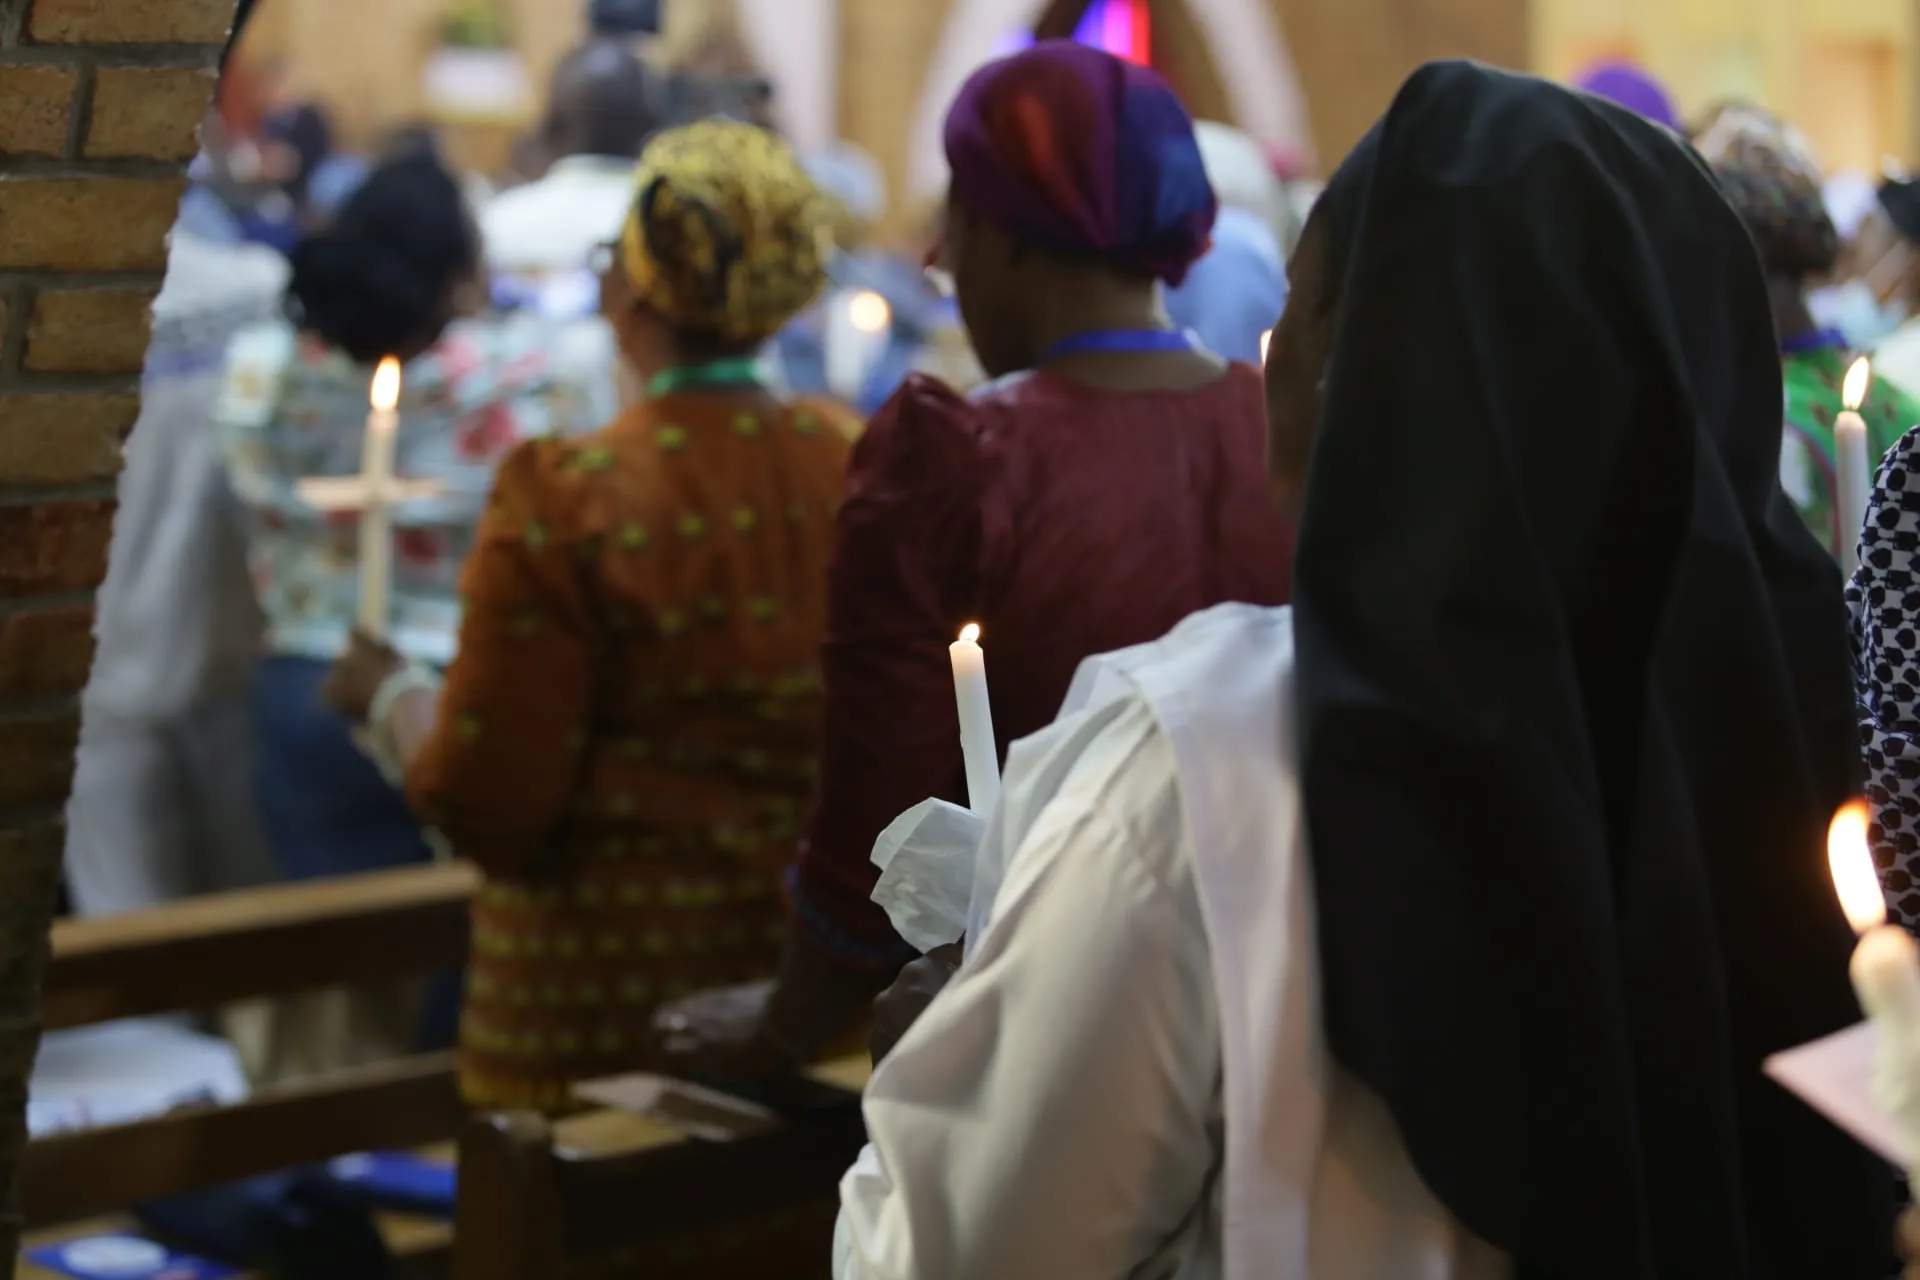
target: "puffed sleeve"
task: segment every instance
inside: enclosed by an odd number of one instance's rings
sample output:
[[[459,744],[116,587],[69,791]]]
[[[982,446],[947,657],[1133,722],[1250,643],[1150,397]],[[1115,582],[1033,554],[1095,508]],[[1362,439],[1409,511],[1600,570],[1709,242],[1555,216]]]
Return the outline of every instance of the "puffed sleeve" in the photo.
[[[792,889],[799,924],[817,944],[857,965],[887,967],[911,955],[870,896],[877,874],[869,859],[875,837],[900,812],[932,796],[964,802],[964,781],[948,647],[976,607],[983,498],[997,475],[994,453],[972,405],[936,379],[914,374],[876,415],[854,448],[830,572],[828,630],[823,657],[826,691],[824,735],[816,809],[793,876]]]
[[[406,791],[415,812],[440,830],[459,852],[495,875],[527,871],[565,815],[578,783],[600,639],[565,523],[578,504],[579,471],[567,464],[576,447],[557,440],[535,440],[517,447],[504,461],[461,579],[465,606],[456,659],[447,674],[435,730],[407,770]]]

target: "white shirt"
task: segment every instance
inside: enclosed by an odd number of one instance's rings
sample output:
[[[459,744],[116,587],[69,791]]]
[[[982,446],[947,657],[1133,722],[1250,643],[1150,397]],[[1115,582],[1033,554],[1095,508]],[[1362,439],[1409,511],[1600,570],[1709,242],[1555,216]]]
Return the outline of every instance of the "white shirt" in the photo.
[[[1088,663],[1059,721],[1010,753],[997,841],[1014,851],[999,879],[992,836],[979,863],[993,906],[958,975],[875,1072],[864,1102],[870,1145],[844,1180],[835,1262],[836,1280],[1499,1280],[1507,1260],[1457,1227],[1418,1179],[1385,1107],[1325,1057],[1317,1021],[1311,894],[1291,756],[1291,620],[1289,611],[1226,606],[1193,617],[1160,643]]]
[[[618,237],[634,198],[635,161],[608,157],[572,156],[557,161],[541,179],[499,194],[480,210],[479,221],[489,265],[498,272],[531,274],[585,268],[595,248]]]
[[[247,569],[243,531],[211,423],[222,380],[222,359],[232,334],[278,313],[288,271],[283,257],[259,246],[216,244],[177,226],[172,233],[165,282],[156,300],[139,417],[127,444],[106,579],[98,595],[97,651],[85,697],[89,713],[159,719],[243,690],[255,663],[262,625]]]

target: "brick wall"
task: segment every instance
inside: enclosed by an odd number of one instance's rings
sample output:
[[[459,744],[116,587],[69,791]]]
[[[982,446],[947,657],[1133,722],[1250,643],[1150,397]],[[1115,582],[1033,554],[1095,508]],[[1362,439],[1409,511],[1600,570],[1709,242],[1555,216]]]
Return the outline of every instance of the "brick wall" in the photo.
[[[150,304],[162,281],[165,245],[236,0],[0,0],[0,1207],[0,1259],[11,1259],[16,1245],[14,1158],[23,1135],[24,1083],[37,1042],[38,983],[59,875],[61,808],[69,790],[78,725],[76,700],[91,659],[91,594],[104,576],[121,442],[135,420]]]

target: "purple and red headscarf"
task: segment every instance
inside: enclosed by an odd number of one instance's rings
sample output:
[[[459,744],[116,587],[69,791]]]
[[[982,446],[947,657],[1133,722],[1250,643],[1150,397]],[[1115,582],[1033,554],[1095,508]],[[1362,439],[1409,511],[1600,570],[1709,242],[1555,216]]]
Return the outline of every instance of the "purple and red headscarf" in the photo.
[[[1093,254],[1175,285],[1206,250],[1218,205],[1205,173],[1191,119],[1168,85],[1155,73],[1100,50],[1068,41],[1043,41],[1020,53],[985,65],[964,84],[946,118],[944,140],[956,199],[977,216],[1022,240],[1063,252]]]

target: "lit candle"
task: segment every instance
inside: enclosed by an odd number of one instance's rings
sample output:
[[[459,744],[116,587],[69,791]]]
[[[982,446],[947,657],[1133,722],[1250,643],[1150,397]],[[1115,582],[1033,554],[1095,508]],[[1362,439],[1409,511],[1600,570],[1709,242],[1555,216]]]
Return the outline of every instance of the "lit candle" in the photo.
[[[1865,422],[1858,411],[1864,402],[1871,380],[1871,363],[1865,356],[1851,364],[1843,383],[1843,410],[1836,418],[1834,432],[1835,464],[1835,509],[1839,538],[1840,561],[1844,576],[1850,578],[1858,566],[1858,544],[1866,518],[1868,498],[1872,477],[1870,454]]]
[[[963,628],[956,642],[949,647],[958,711],[961,743],[968,788],[969,809],[986,817],[997,806],[1001,780],[986,676],[983,650],[979,644],[980,626],[970,623]]]
[[[1850,965],[1850,974],[1858,999],[1875,1026],[1878,1042],[1873,1081],[1876,1102],[1895,1120],[1907,1151],[1920,1154],[1920,945],[1902,928],[1887,924],[1885,901],[1868,845],[1868,808],[1858,799],[1839,809],[1831,823],[1828,840],[1830,870],[1846,916],[1860,937]]]
[[[892,318],[890,305],[880,294],[871,290],[862,290],[829,301],[823,351],[828,388],[842,400],[856,401],[864,389],[872,369],[884,351]]]
[[[1267,362],[1272,334],[1272,330],[1268,329],[1261,334],[1259,345],[1261,363],[1264,367]]]
[[[359,524],[359,554],[360,576],[359,617],[361,629],[376,637],[384,637],[387,631],[390,572],[393,540],[390,507],[401,374],[399,362],[391,356],[381,361],[373,377],[370,394],[371,407],[366,426],[362,464],[363,501]]]

